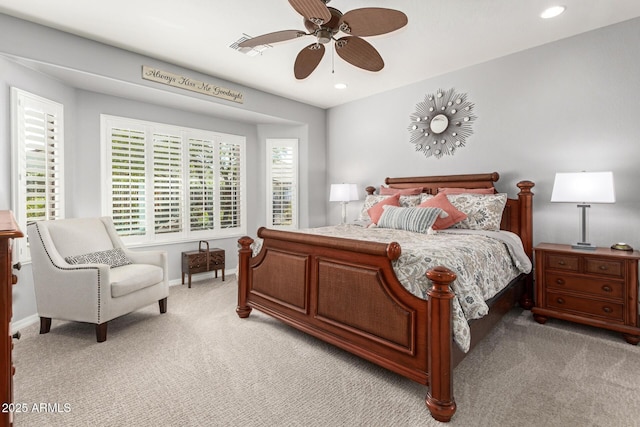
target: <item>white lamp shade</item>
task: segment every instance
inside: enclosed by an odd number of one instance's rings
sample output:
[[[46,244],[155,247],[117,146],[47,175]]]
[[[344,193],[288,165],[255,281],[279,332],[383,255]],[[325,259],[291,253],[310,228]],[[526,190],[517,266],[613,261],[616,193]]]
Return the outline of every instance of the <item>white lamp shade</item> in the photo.
[[[349,202],[349,201],[358,200],[358,193],[356,184],[346,184],[332,184],[330,191],[330,201]]]
[[[577,172],[575,173],[556,173],[551,199],[551,202],[592,203],[615,203],[615,196],[613,172]]]

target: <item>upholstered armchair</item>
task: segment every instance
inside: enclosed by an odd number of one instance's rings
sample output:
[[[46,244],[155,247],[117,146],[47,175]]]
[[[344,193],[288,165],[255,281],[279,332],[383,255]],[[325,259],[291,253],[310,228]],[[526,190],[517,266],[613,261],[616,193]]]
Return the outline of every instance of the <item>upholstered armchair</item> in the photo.
[[[96,325],[97,342],[104,342],[107,337],[107,325],[110,320],[158,301],[161,314],[167,310],[168,284],[167,255],[165,251],[134,251],[126,249],[117,233],[110,217],[39,221],[28,226],[28,232],[37,307],[40,318],[40,334],[50,332],[51,319],[57,319],[92,323]]]

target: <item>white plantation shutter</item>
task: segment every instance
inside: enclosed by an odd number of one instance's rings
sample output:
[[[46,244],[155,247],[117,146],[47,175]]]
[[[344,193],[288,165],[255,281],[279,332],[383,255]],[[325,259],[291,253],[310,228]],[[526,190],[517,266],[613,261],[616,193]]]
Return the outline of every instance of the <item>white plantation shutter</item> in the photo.
[[[245,234],[245,201],[243,196],[245,185],[245,137],[237,136],[103,115],[101,121],[105,158],[103,162],[105,175],[103,182],[108,184],[103,193],[103,214],[113,216],[118,232],[128,244],[158,241],[162,242],[222,237]]]
[[[215,206],[215,187],[216,181],[214,147],[214,142],[210,140],[197,139],[193,138],[189,140],[189,199],[190,221],[190,231],[212,230],[216,221]]]
[[[163,134],[155,133],[153,137],[153,172],[154,194],[154,228],[156,234],[182,232],[183,206],[182,155],[182,137],[178,135]]]
[[[119,127],[112,127],[109,131],[110,140],[111,184],[112,215],[115,227],[121,236],[132,236],[139,235],[144,236],[146,232],[146,200],[145,133],[143,129],[126,129]]]
[[[31,222],[64,218],[63,144],[64,140],[63,123],[63,105],[15,88],[11,88],[12,102],[13,164],[14,169],[13,178],[14,197],[13,208],[18,222],[22,229],[26,229],[26,225]],[[20,260],[25,261],[30,259],[27,246],[24,241],[16,241],[16,252]]]
[[[231,142],[220,142],[219,147],[219,201],[220,223],[220,228],[239,228],[242,224],[242,190],[241,181],[242,177],[241,164],[241,145]]]
[[[267,141],[267,200],[268,226],[275,228],[297,228],[298,160],[297,146],[299,141],[295,139],[282,140],[271,139]]]

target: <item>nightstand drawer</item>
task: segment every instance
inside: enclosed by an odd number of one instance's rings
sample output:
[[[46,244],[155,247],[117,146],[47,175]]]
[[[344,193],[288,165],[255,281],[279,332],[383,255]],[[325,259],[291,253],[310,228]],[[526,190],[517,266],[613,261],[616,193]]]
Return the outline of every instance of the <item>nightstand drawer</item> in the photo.
[[[574,256],[561,254],[551,253],[546,253],[546,263],[548,266],[548,268],[558,269],[570,271],[578,271],[579,267],[579,256]]]
[[[545,275],[545,287],[550,288],[584,292],[595,296],[616,299],[623,299],[623,282],[616,282],[611,280],[597,279],[566,275],[561,273],[547,272]]]
[[[624,304],[619,304],[582,298],[560,293],[548,291],[547,294],[547,306],[554,309],[569,312],[577,312],[581,314],[586,314],[600,317],[619,322],[623,322],[624,318]]]
[[[597,258],[589,258],[585,257],[585,269],[587,273],[600,274],[615,277],[623,278],[624,271],[623,267],[623,263],[620,261],[599,259]]]

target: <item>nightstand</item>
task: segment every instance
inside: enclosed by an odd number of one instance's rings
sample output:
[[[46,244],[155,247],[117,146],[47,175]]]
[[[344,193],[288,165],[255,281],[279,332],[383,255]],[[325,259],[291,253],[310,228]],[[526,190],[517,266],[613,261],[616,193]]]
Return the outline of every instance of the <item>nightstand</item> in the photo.
[[[640,333],[638,307],[638,262],[640,258],[640,252],[620,251],[607,248],[596,248],[596,250],[575,250],[569,245],[542,243],[534,248],[535,254],[535,306],[532,310],[534,318],[538,323],[544,324],[549,317],[575,322],[620,332],[628,343],[636,345],[640,342]]]

